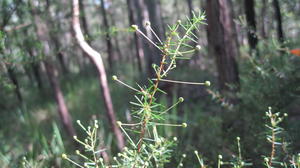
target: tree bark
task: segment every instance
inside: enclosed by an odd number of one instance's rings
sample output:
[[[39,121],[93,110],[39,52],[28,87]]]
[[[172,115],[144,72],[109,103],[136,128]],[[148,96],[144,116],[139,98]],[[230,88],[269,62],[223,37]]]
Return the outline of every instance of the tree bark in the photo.
[[[20,90],[20,86],[15,73],[13,68],[11,67],[7,67],[7,69],[8,75],[15,88],[14,87],[15,93],[19,102],[21,103],[23,102],[22,95]]]
[[[51,51],[50,40],[49,31],[47,25],[42,20],[37,12],[36,8],[32,6],[35,25],[36,26],[38,39],[41,41],[43,48],[42,48],[47,60],[44,62],[47,74],[50,81],[50,83],[55,95],[55,99],[58,106],[58,109],[59,115],[63,125],[67,131],[67,133],[71,136],[75,135],[75,131],[73,126],[71,117],[67,108],[60,85],[59,81],[57,78],[58,72],[56,68],[50,61],[50,59],[53,54]]]
[[[248,42],[250,46],[251,50],[255,50],[257,45],[258,41],[256,33],[256,28],[255,11],[255,0],[244,0],[244,6],[246,18],[248,31]]]
[[[142,71],[143,73],[144,61],[144,53],[142,40],[138,37],[137,32],[135,32],[134,35],[134,39],[136,55],[138,63],[138,67],[141,73]],[[129,22],[130,26],[133,25],[137,24],[137,19],[134,13],[134,7],[133,0],[127,0],[127,4],[128,12]]]
[[[282,19],[281,14],[279,1],[277,0],[273,0],[273,6],[275,14],[275,18],[277,23],[277,34],[279,42],[283,43],[284,41],[284,35],[282,25]]]
[[[58,72],[55,66],[51,63],[47,61],[44,61],[45,68],[52,88],[54,91],[56,103],[58,104],[58,109],[61,120],[69,135],[73,137],[75,135],[75,131],[73,126],[71,117],[68,110],[62,91],[60,87],[60,84],[57,76]],[[48,49],[44,49],[44,51],[46,50]]]
[[[262,0],[261,16],[261,36],[264,40],[265,39],[267,38],[266,25],[265,27],[266,22],[265,24],[265,19],[267,11],[267,0]]]
[[[144,24],[149,21],[150,21],[150,15],[146,4],[144,0],[136,0],[136,2],[135,4],[137,9],[139,9],[138,22],[138,24],[142,31],[145,32],[146,36],[151,40],[154,41],[154,38],[152,34],[150,29]],[[144,47],[144,51],[147,61],[147,70],[148,76],[153,77],[155,76],[155,73],[152,67],[152,64],[159,64],[160,58],[160,52],[158,49],[154,48],[154,46],[147,41],[143,41]]]
[[[113,70],[113,65],[116,60],[115,55],[113,51],[113,46],[111,40],[109,23],[108,22],[107,15],[105,7],[104,0],[101,0],[101,12],[102,12],[104,28],[105,36],[106,43],[108,56],[108,62],[111,70],[112,68]]]
[[[81,48],[89,57],[95,65],[98,71],[98,77],[102,91],[102,95],[103,97],[106,110],[107,113],[106,113],[113,131],[117,139],[117,143],[120,150],[122,150],[125,144],[123,136],[121,131],[117,125],[116,122],[116,118],[113,106],[109,89],[105,70],[102,58],[99,52],[95,51],[85,40],[80,27],[79,12],[79,7],[78,0],[74,0],[72,1],[73,7],[73,17],[72,21],[73,29],[75,33],[75,36]]]
[[[89,44],[91,36],[90,35],[88,27],[88,22],[87,24],[85,9],[83,1],[85,0],[79,0],[80,12],[80,19],[82,23],[82,24],[84,35],[88,37],[87,43],[88,42]]]
[[[207,0],[207,24],[208,22],[207,31],[209,51],[209,55],[216,57],[216,62],[218,74],[219,87],[222,92],[227,91],[233,92],[237,90],[237,89],[232,89],[227,85],[236,85],[238,89],[239,84],[238,68],[237,64],[236,59],[239,55],[239,51],[237,41],[236,33],[232,15],[231,6],[231,0]]]
[[[165,38],[164,31],[162,16],[160,4],[160,0],[144,0],[146,1],[149,13],[149,16],[152,27],[156,34],[163,40]]]

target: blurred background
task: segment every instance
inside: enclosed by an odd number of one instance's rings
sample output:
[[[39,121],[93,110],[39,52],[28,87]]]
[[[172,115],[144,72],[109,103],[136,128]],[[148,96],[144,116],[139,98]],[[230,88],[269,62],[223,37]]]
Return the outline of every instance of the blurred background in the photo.
[[[145,21],[150,21],[153,29],[163,41],[171,25],[175,24],[179,19],[183,21],[200,11],[205,12],[207,24],[201,25],[194,33],[198,38],[197,43],[191,42],[191,46],[201,45],[201,50],[188,55],[189,59],[177,61],[177,68],[168,75],[168,79],[196,82],[211,81],[211,87],[164,83],[159,87],[168,94],[160,94],[158,101],[168,107],[182,96],[186,101],[166,115],[166,123],[188,123],[187,129],[169,127],[158,130],[167,137],[178,137],[179,144],[172,160],[176,163],[183,152],[191,156],[187,158],[186,165],[193,167],[196,158],[192,156],[194,150],[199,150],[206,160],[215,161],[220,153],[226,158],[236,154],[236,137],[240,135],[244,158],[258,165],[263,156],[269,153],[270,147],[265,138],[265,113],[270,105],[274,112],[288,113],[289,117],[283,124],[286,131],[284,141],[291,143],[287,148],[293,153],[300,150],[300,103],[300,48],[300,2],[296,0],[80,0],[80,24],[86,41],[101,54],[108,82],[107,86],[99,77],[103,75],[93,59],[81,49],[76,40],[72,28],[72,2],[67,0],[0,0],[0,159],[1,167],[19,167],[24,156],[37,167],[71,167],[60,160],[61,154],[76,149],[71,136],[83,134],[75,120],[79,120],[87,125],[94,119],[99,119],[102,145],[106,147],[109,154],[115,155],[121,142],[115,138],[114,121],[130,122],[134,119],[131,114],[130,101],[134,100],[134,93],[111,79],[112,75],[117,75],[119,79],[133,86],[146,85],[149,78],[155,76],[151,65],[160,63],[160,53],[139,34],[135,33],[130,25],[136,25],[151,39],[156,42],[155,37],[144,26]]]

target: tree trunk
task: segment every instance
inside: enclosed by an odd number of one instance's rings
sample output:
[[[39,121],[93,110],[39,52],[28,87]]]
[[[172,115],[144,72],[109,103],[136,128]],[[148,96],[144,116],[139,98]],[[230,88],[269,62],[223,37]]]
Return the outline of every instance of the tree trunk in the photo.
[[[79,12],[79,7],[78,0],[73,0],[73,16],[72,23],[76,38],[79,44],[82,49],[89,57],[95,65],[98,71],[98,77],[102,91],[102,95],[103,97],[106,110],[107,113],[106,113],[113,131],[117,139],[117,143],[120,150],[122,150],[125,144],[123,136],[121,131],[117,125],[116,122],[115,112],[114,111],[110,93],[107,80],[106,73],[102,59],[101,54],[96,51],[92,48],[90,46],[85,40],[80,27]]]
[[[105,36],[106,43],[108,56],[108,62],[111,70],[113,70],[113,65],[116,60],[115,55],[113,51],[113,46],[111,41],[110,30],[109,24],[108,22],[107,15],[105,7],[104,0],[101,0],[101,12],[102,12],[104,28]]]
[[[91,38],[88,28],[88,22],[87,24],[85,9],[83,1],[85,0],[79,0],[80,12],[80,21],[81,19],[83,29],[84,35],[88,37],[87,40],[88,38],[87,42],[89,43],[91,39],[89,38]]]
[[[239,83],[238,70],[236,59],[239,55],[239,51],[237,41],[236,33],[232,15],[231,6],[231,0],[207,0],[207,24],[208,22],[207,31],[209,51],[209,55],[216,57],[216,62],[218,74],[219,87],[222,92],[227,91],[233,92],[238,89],[232,89],[227,85],[237,85],[237,87]]]
[[[56,103],[58,104],[58,109],[61,120],[69,135],[73,137],[75,135],[75,131],[73,127],[72,120],[67,107],[62,91],[60,87],[60,84],[57,76],[58,72],[55,66],[50,63],[51,62],[45,61],[44,63],[47,74],[48,77],[52,88],[54,91]],[[45,52],[45,49],[44,50]]]
[[[142,41],[138,36],[136,31],[134,34],[134,39],[136,55],[138,63],[138,67],[140,72],[143,72],[144,62],[144,56],[143,43]],[[127,4],[128,12],[129,22],[130,26],[133,25],[137,24],[137,19],[135,15],[134,14],[134,7],[133,0],[127,0]]]
[[[261,16],[261,35],[263,39],[266,39],[267,37],[266,28],[265,23],[266,25],[265,19],[267,11],[267,0],[262,0]]]
[[[165,38],[164,31],[162,16],[161,11],[160,4],[160,0],[145,0],[147,3],[148,10],[149,12],[150,20],[153,29],[158,36],[163,40]]]
[[[122,61],[123,57],[123,55],[121,51],[119,42],[118,37],[118,32],[115,32],[113,36],[114,44],[114,48],[116,51],[117,55],[115,55],[115,59],[121,61]],[[116,26],[115,18],[114,13],[115,13],[111,7],[110,10],[107,11],[109,15],[110,17],[111,15],[110,21],[111,19],[111,24],[112,26]]]
[[[255,50],[257,45],[258,41],[256,33],[256,29],[255,12],[255,1],[253,0],[244,0],[244,6],[246,18],[247,23],[248,35],[248,40],[251,50]]]
[[[15,93],[19,102],[21,103],[23,102],[22,95],[20,90],[20,86],[15,73],[13,68],[11,67],[7,67],[7,69],[8,75],[15,88],[14,87]]]
[[[277,0],[273,0],[273,6],[275,14],[275,18],[277,23],[277,33],[278,39],[282,44],[284,41],[284,35],[282,25],[282,20],[280,8],[279,1]]]
[[[147,70],[148,76],[153,77],[155,76],[155,73],[152,67],[153,64],[159,64],[160,58],[160,51],[147,41],[143,41],[144,47],[144,51],[147,61]],[[144,0],[136,0],[136,2],[135,4],[137,9],[139,9],[138,18],[138,24],[142,31],[145,32],[146,35],[149,39],[153,41],[154,39],[154,38],[150,29],[146,27],[145,23],[149,21],[150,21],[150,19],[149,12]]]
[[[44,62],[48,77],[50,81],[50,83],[55,95],[55,99],[58,106],[58,109],[59,115],[63,125],[66,129],[68,134],[71,136],[75,135],[75,131],[72,122],[71,117],[67,108],[67,106],[64,99],[63,94],[60,87],[59,81],[57,77],[58,72],[55,66],[51,64],[49,59],[50,59],[53,54],[51,51],[50,40],[49,32],[48,27],[42,20],[38,14],[36,9],[32,6],[35,25],[36,26],[38,39],[41,41],[43,48],[43,52],[46,57],[47,60]]]
[[[189,12],[189,18],[191,18],[192,20],[193,16],[193,9],[194,11],[193,6],[193,1],[192,0],[188,0],[186,1],[188,6]],[[191,46],[193,46],[195,48],[197,44],[198,43],[192,42],[191,41]],[[194,53],[194,57],[196,57],[199,53],[199,52],[197,49]],[[194,30],[192,31],[195,36],[199,36],[197,34],[197,32],[198,31]],[[193,60],[195,60],[194,58]]]

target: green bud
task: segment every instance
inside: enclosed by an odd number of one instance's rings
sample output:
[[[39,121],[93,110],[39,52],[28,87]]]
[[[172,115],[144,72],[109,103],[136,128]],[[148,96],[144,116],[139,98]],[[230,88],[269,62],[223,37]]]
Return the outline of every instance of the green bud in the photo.
[[[211,84],[211,82],[209,81],[205,81],[205,86],[209,87]]]
[[[138,26],[136,25],[131,25],[131,27],[134,31],[138,30]]]
[[[181,96],[179,99],[179,102],[183,102],[184,100],[183,96],[182,98]]]
[[[115,75],[113,75],[112,78],[114,80],[118,80],[117,76]]]
[[[121,121],[118,121],[116,122],[119,127],[123,124],[122,123]]]

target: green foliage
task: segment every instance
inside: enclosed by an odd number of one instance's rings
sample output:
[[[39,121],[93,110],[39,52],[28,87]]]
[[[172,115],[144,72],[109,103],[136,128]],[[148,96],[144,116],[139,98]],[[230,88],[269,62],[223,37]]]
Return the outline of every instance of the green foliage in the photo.
[[[162,54],[161,65],[152,65],[156,74],[156,79],[149,79],[149,87],[141,86],[137,89],[123,82],[116,77],[118,76],[113,76],[113,79],[123,85],[136,92],[135,101],[130,102],[133,106],[132,111],[132,115],[138,120],[134,123],[125,124],[120,121],[116,122],[127,138],[129,144],[122,152],[118,154],[118,157],[114,157],[114,163],[111,167],[126,167],[130,168],[135,167],[164,167],[165,164],[169,162],[172,154],[172,148],[178,139],[176,137],[170,140],[160,135],[157,127],[164,126],[172,126],[187,127],[187,123],[175,124],[164,123],[165,118],[164,115],[184,100],[181,96],[176,103],[169,107],[166,107],[157,101],[156,94],[158,92],[165,93],[161,90],[158,87],[159,82],[167,82],[209,86],[210,82],[206,81],[205,83],[186,82],[164,79],[172,69],[176,68],[176,60],[184,57],[185,54],[195,51],[199,47],[195,48],[187,44],[190,41],[196,42],[193,30],[197,28],[198,24],[203,23],[204,19],[204,15],[200,13],[185,23],[179,21],[173,26],[171,26],[165,42],[162,42],[152,29],[150,23],[145,24],[149,28],[160,43],[161,44],[156,44],[143,33],[137,26],[133,25],[132,27],[147,40],[160,50]],[[100,152],[96,149],[97,145],[97,133],[98,123],[96,120],[93,127],[84,127],[79,120],[78,123],[82,129],[86,132],[87,138],[83,141],[76,136],[74,138],[79,144],[83,145],[86,151],[91,153],[88,155],[83,155],[79,150],[75,153],[86,161],[82,164],[78,163],[65,154],[62,155],[63,158],[80,167],[106,167],[107,165],[99,155]],[[132,127],[136,129],[129,129],[126,127]],[[183,30],[184,34],[180,34]]]

